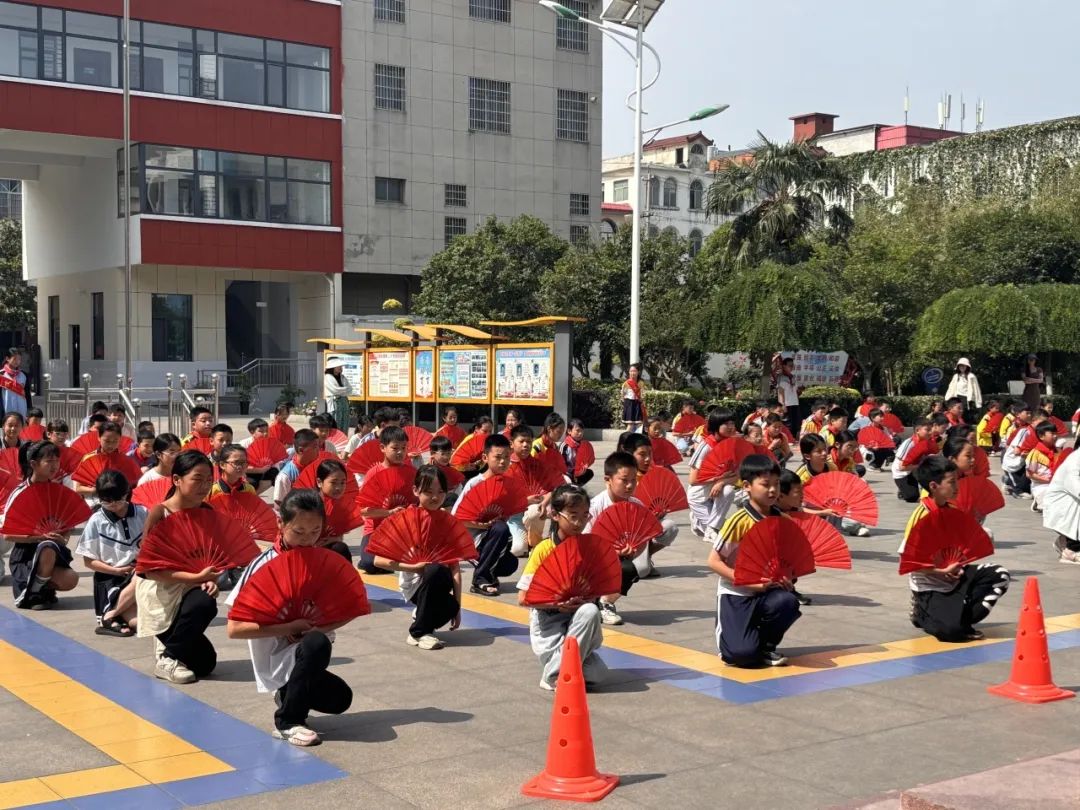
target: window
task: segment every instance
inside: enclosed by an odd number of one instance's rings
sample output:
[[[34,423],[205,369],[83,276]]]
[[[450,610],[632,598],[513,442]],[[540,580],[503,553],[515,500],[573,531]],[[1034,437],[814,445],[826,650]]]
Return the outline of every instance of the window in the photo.
[[[649,238],[655,238],[660,235],[660,231],[658,227],[654,225],[650,225],[647,230],[647,234]]]
[[[673,208],[677,207],[677,181],[673,178],[667,178],[664,183],[663,188],[663,204],[665,208]]]
[[[629,200],[628,191],[628,187],[629,181],[625,179],[621,180],[615,180],[612,185],[612,202],[625,202]]]
[[[60,355],[60,299],[58,295],[53,296],[49,296],[47,301],[49,330],[49,355],[50,359],[59,359]]]
[[[192,342],[192,296],[175,294],[152,294],[152,359],[156,362],[189,362],[193,361]]]
[[[405,68],[398,66],[375,64],[375,108],[405,112]]]
[[[92,348],[94,360],[105,360],[104,342],[105,337],[104,318],[104,294],[100,292],[91,293],[92,317]]]
[[[399,23],[405,23],[405,0],[374,0],[375,16],[375,20]]]
[[[684,164],[684,147],[680,147],[676,148],[675,163],[680,166]]]
[[[331,224],[330,166],[328,162],[146,144],[133,145],[131,190],[132,210],[137,213],[171,215],[326,226]],[[122,214],[124,194],[122,152],[118,152],[118,201]]]
[[[556,16],[556,48],[588,53],[589,49],[588,28],[587,23]],[[590,11],[588,0],[563,0],[562,4],[583,17],[587,17]]]
[[[559,89],[557,93],[557,117],[556,134],[557,138],[587,143],[589,134],[588,123],[589,94],[585,92]]]
[[[692,210],[703,210],[703,185],[699,180],[693,180],[689,187],[689,208]]]
[[[377,177],[375,179],[375,202],[400,203],[404,203],[405,179]]]
[[[21,189],[20,182],[16,180],[0,180],[0,219],[8,219],[21,220]]]
[[[703,237],[702,232],[697,229],[692,229],[689,234],[689,253],[691,257],[695,256],[702,250]]]
[[[701,167],[705,165],[705,149],[703,145],[699,143],[691,145],[690,150],[690,165],[693,167]]]
[[[570,225],[570,243],[575,246],[585,246],[589,244],[590,240],[589,226],[583,225]]]
[[[648,203],[650,207],[660,207],[660,194],[661,184],[659,178],[654,176],[649,178],[648,183]]]
[[[570,193],[570,216],[590,216],[590,195],[586,194],[582,194]]]
[[[132,88],[146,92],[327,112],[330,107],[330,49],[136,20],[132,20],[130,61]],[[0,1],[0,75],[118,88],[122,83],[122,35],[119,17],[45,8]]]
[[[453,184],[446,184],[444,187],[444,207],[467,207],[467,188],[465,185]]]
[[[444,218],[444,244],[448,247],[455,237],[467,234],[467,226],[466,219],[462,217],[451,217],[449,216]]]
[[[511,23],[511,0],[469,0],[469,16],[475,19],[506,23]]]
[[[607,242],[614,238],[617,230],[617,225],[611,220],[605,219],[601,221],[600,235],[601,241]]]
[[[471,131],[511,134],[511,108],[510,83],[494,80],[470,77],[469,82],[469,127]]]

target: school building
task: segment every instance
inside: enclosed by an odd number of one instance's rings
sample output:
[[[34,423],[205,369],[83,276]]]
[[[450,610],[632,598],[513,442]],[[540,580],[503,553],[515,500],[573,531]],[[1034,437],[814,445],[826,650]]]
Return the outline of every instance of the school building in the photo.
[[[125,309],[124,205],[129,205],[134,385],[161,385],[165,371],[190,376],[246,367],[260,383],[260,362],[291,365],[293,381],[318,386],[310,337],[354,337],[353,323],[383,318],[382,301],[397,298],[408,312],[429,256],[491,216],[537,215],[567,239],[599,234],[602,50],[598,32],[524,0],[440,0],[436,2],[307,0],[137,0],[130,5],[130,176],[125,179],[122,0],[0,0],[0,178],[21,181],[25,277],[38,289],[38,333],[43,366],[58,386],[73,385],[87,372],[105,385],[124,369]],[[600,0],[567,0],[579,12],[598,18]]]

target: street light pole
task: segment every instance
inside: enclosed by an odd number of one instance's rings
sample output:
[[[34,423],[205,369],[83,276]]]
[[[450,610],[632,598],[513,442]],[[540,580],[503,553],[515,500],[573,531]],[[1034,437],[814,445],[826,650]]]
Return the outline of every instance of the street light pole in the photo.
[[[123,186],[125,190],[123,201],[124,217],[123,251],[124,255],[124,306],[125,310],[124,331],[125,382],[130,386],[132,379],[132,302],[131,225],[131,116],[130,35],[130,0],[123,0],[123,157],[124,175]]]
[[[635,45],[635,88],[633,185],[636,197],[632,211],[632,246],[629,357],[631,365],[640,361],[640,298],[641,276],[641,216],[643,191],[641,181],[641,169],[643,148],[642,127],[643,104],[642,99],[643,45],[644,23],[644,3],[638,3],[638,20]]]

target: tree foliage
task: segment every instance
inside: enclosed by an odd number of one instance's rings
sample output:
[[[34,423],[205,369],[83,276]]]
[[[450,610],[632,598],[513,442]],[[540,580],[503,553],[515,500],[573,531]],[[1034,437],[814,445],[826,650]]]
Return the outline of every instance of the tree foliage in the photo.
[[[920,319],[914,341],[916,351],[928,354],[962,351],[978,352],[993,356],[1016,355],[1045,347],[1040,308],[1024,289],[1013,285],[967,287],[953,290],[936,299]]]
[[[20,223],[14,220],[0,220],[0,330],[13,331],[32,329],[37,320],[36,291],[23,280],[22,269],[22,248],[21,243],[22,233]]]

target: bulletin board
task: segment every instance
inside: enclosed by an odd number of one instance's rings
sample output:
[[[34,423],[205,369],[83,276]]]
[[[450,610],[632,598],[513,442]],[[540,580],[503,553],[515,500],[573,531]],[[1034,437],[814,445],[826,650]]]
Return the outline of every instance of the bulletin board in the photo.
[[[391,401],[406,402],[412,401],[412,349],[370,349],[366,352],[367,358],[367,400],[377,402],[387,402]]]
[[[491,404],[491,347],[483,346],[455,345],[437,348],[437,388],[436,393],[438,402],[452,404]]]
[[[494,347],[493,375],[494,379],[494,403],[501,405],[552,406],[554,399],[554,343],[549,343],[517,344],[499,344]]]

